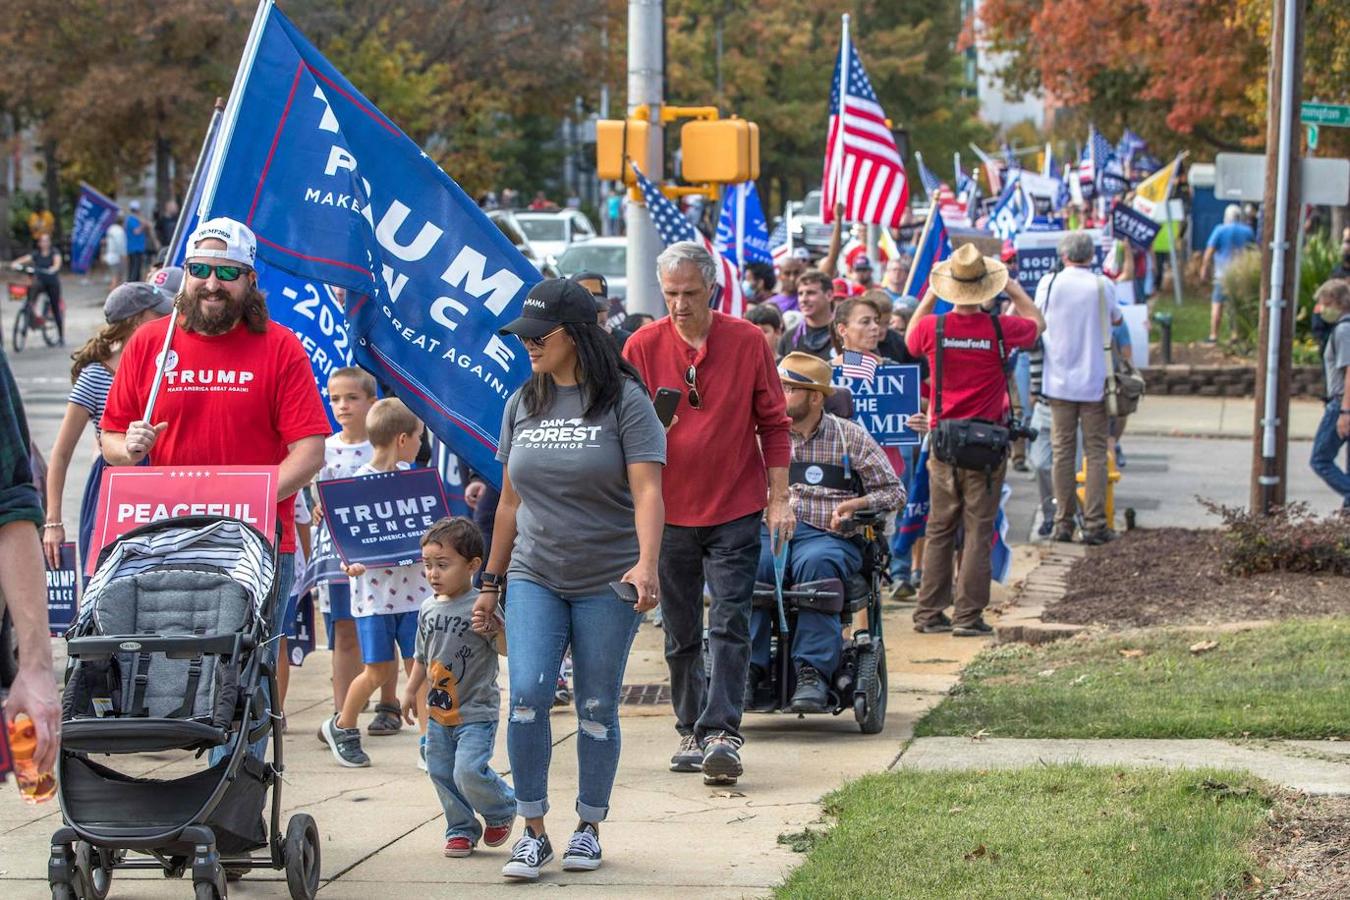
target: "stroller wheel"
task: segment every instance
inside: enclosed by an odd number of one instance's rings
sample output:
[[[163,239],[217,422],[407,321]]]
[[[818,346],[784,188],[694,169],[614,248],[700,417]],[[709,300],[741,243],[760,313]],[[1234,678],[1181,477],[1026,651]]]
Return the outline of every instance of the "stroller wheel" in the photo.
[[[194,883],[194,896],[195,900],[224,900],[223,896],[212,883],[204,881]]]
[[[74,844],[77,877],[79,884],[78,892],[79,900],[105,900],[110,890],[112,876],[114,851],[102,848],[96,848],[83,840]]]
[[[292,900],[314,900],[319,886],[320,874],[320,843],[316,823],[309,814],[300,813],[291,817],[288,823],[283,851],[288,887]]]
[[[74,890],[71,885],[65,883],[51,884],[51,896],[52,900],[76,900],[76,896]]]

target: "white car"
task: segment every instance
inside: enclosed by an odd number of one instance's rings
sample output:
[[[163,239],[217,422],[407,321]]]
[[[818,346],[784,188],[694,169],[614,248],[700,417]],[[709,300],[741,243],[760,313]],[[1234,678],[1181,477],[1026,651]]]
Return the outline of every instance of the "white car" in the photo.
[[[556,211],[544,212],[516,211],[515,216],[516,222],[524,232],[532,247],[543,258],[551,257],[558,258],[574,243],[596,238],[596,231],[583,212],[572,209],[565,209]]]
[[[561,276],[568,277],[583,272],[594,272],[606,277],[610,297],[626,298],[626,275],[627,237],[599,237],[569,246],[556,260],[556,266]]]

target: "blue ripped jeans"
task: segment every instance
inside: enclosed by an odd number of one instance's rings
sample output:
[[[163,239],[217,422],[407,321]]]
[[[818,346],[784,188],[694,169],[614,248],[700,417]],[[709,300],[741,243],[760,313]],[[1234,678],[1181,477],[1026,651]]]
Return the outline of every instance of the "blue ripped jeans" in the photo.
[[[481,839],[483,828],[474,813],[480,814],[488,827],[508,825],[514,820],[516,805],[512,788],[490,767],[497,727],[497,721],[477,722],[448,727],[433,720],[428,722],[426,755],[428,772],[435,787],[446,818],[445,838],[463,837],[475,844]]]
[[[605,820],[620,754],[618,699],[628,654],[640,620],[634,609],[609,591],[581,597],[563,598],[546,586],[516,578],[508,583],[505,606],[510,685],[507,743],[519,815],[526,818],[543,817],[548,811],[548,775],[552,746],[550,718],[559,668],[569,642],[572,648],[575,699],[578,716],[578,791],[576,809],[581,821],[597,823]]]

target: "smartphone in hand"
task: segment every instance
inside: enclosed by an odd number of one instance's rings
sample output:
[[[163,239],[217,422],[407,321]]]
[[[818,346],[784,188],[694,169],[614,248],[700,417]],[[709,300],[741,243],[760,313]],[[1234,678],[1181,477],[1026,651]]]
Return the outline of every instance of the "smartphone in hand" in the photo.
[[[623,582],[610,582],[609,587],[614,592],[618,599],[625,603],[636,606],[639,600],[638,591],[637,587],[631,583]]]
[[[658,390],[654,399],[654,406],[659,419],[663,427],[669,427],[683,394],[680,389],[664,387]]]

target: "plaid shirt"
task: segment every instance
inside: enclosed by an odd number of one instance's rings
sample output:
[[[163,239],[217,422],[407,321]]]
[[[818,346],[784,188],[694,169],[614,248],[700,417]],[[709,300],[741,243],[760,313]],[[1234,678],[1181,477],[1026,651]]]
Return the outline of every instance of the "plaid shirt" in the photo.
[[[842,466],[846,447],[851,470],[856,472],[862,481],[868,508],[894,511],[903,507],[906,499],[905,490],[881,448],[865,429],[855,422],[827,414],[822,418],[815,432],[810,437],[804,437],[795,431],[791,432],[793,463],[812,463]],[[840,503],[857,497],[851,491],[804,484],[792,484],[790,488],[793,510],[798,520],[821,530],[829,531],[833,512]]]
[[[40,526],[44,519],[41,500],[34,485],[30,455],[30,437],[18,389],[4,354],[0,350],[0,526],[16,521],[30,521]]]

